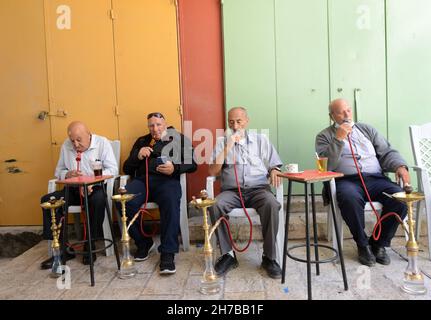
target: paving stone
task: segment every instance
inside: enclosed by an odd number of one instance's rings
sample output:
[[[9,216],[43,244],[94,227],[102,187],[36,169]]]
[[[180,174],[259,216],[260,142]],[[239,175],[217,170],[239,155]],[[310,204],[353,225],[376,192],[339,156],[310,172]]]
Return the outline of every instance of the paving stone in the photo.
[[[63,294],[60,299],[65,300],[73,300],[77,299],[82,300],[95,300],[100,293],[108,286],[109,282],[104,282],[100,281],[95,283],[97,284],[93,287],[91,287],[89,280],[88,283],[77,283],[72,285],[71,289],[67,290]]]
[[[198,292],[204,267],[204,258],[201,248],[193,244],[188,252],[181,251],[175,258],[177,270],[176,274],[169,276],[159,276],[159,254],[154,254],[146,261],[136,264],[138,272],[135,278],[124,280],[116,278],[117,265],[114,256],[99,255],[95,265],[96,287],[90,287],[89,267],[82,264],[79,258],[68,261],[71,273],[71,289],[57,289],[57,280],[49,277],[50,270],[39,270],[40,262],[46,259],[46,241],[43,241],[20,256],[0,265],[0,299],[106,299],[181,300],[251,300],[255,299],[288,300],[307,299],[306,264],[286,258],[286,281],[283,285],[279,279],[271,279],[261,267],[262,241],[253,241],[247,251],[236,255],[240,265],[222,278],[222,290],[219,294],[206,296]],[[392,262],[389,266],[378,265],[368,269],[357,261],[357,249],[353,240],[343,240],[343,249],[349,286],[349,290],[344,292],[340,263],[332,263],[320,264],[321,275],[316,276],[314,264],[311,271],[313,299],[383,300],[431,300],[430,279],[425,276],[425,284],[428,289],[427,295],[421,296],[408,295],[400,290],[403,274],[408,262],[403,259],[406,253],[404,237],[396,237],[392,242],[392,248],[386,248]],[[423,272],[431,273],[431,262],[428,256],[427,240],[420,244],[418,263]],[[319,250],[319,258],[325,258],[333,253]],[[305,256],[305,248],[298,248],[295,254]],[[290,240],[289,245],[303,243],[303,240]],[[243,247],[246,242],[238,240],[238,246]],[[219,250],[215,249],[215,256],[219,256]],[[325,240],[318,243],[329,244]],[[311,256],[315,258],[312,250]]]
[[[226,300],[264,300],[265,298],[265,292],[261,291],[259,292],[226,292],[224,296],[225,301]]]
[[[134,300],[138,299],[143,289],[144,288],[115,288],[107,286],[97,297],[97,300]]]

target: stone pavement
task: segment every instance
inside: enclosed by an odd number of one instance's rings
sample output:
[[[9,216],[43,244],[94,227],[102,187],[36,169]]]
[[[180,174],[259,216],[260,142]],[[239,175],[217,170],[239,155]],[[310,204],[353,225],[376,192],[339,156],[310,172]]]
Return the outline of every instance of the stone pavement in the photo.
[[[239,267],[228,273],[223,279],[222,291],[218,295],[204,296],[198,292],[201,276],[204,269],[202,248],[192,244],[190,251],[176,255],[176,275],[160,276],[158,272],[159,255],[153,252],[147,261],[137,263],[139,273],[134,279],[122,280],[117,278],[115,257],[99,254],[95,266],[95,287],[90,287],[90,278],[89,267],[82,264],[80,257],[67,262],[71,272],[71,282],[70,289],[57,288],[57,279],[49,278],[49,270],[40,270],[39,265],[47,256],[47,242],[43,241],[21,255],[8,261],[3,261],[0,265],[0,299],[84,299],[183,300],[217,299],[222,300],[291,300],[306,299],[306,265],[287,258],[286,283],[282,285],[279,280],[270,279],[260,267],[262,251],[262,241],[254,240],[247,252],[238,254]],[[339,264],[329,263],[321,265],[321,275],[316,277],[314,267],[312,272],[313,299],[376,300],[431,299],[430,279],[431,275],[431,262],[428,257],[426,236],[421,238],[419,264],[426,274],[425,279],[429,294],[422,296],[410,296],[400,291],[399,287],[407,262],[400,256],[405,254],[405,239],[398,236],[387,250],[392,260],[389,266],[377,265],[371,268],[360,265],[356,260],[356,247],[352,240],[344,240],[344,251],[349,287],[349,291],[344,291],[341,273]],[[321,259],[331,253],[320,250]],[[301,240],[291,240],[288,245],[299,244]]]

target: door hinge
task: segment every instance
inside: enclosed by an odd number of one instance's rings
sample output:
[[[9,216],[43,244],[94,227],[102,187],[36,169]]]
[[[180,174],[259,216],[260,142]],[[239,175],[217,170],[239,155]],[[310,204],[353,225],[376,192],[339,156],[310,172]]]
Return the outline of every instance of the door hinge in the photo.
[[[174,4],[177,8],[178,6],[178,0],[174,0]]]
[[[109,12],[110,10],[110,17],[112,20],[116,19],[114,9],[110,9]]]
[[[178,112],[181,117],[183,117],[183,106],[180,104],[178,107]]]
[[[118,116],[120,115],[119,108],[118,104],[117,106],[116,104],[114,109],[115,111],[115,115]]]

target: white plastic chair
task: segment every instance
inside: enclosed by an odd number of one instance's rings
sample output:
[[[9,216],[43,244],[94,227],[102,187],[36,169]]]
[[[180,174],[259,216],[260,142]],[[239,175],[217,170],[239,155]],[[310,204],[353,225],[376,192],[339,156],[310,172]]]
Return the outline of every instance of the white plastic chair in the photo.
[[[334,202],[335,216],[337,223],[338,230],[341,240],[343,239],[343,221],[336,196],[336,187],[335,178],[330,181],[331,193],[333,194],[331,195]],[[335,228],[333,228],[333,220],[331,216],[331,207],[329,204],[327,207],[327,238],[330,242],[331,238],[333,243],[333,248],[338,248],[336,240]],[[381,203],[376,201],[376,202],[373,201],[372,203],[377,212],[380,214],[383,207]],[[370,212],[368,213],[374,214],[370,202],[366,202],[364,209],[364,213]],[[408,235],[409,234],[405,233],[406,240],[408,240]],[[343,246],[343,240],[340,245]],[[406,221],[407,217],[403,220]]]
[[[416,165],[412,167],[417,173],[418,191],[424,193],[425,197],[425,207],[428,229],[427,227],[428,241],[429,257],[431,261],[431,229],[430,225],[431,221],[431,182],[430,184],[431,176],[431,122],[420,126],[415,125],[409,126],[412,147],[415,163]],[[420,232],[420,221],[421,201],[417,202],[416,219],[416,239],[419,240]]]
[[[103,224],[103,233],[105,238],[113,241],[113,236],[110,231],[108,218],[107,214],[112,214],[112,202],[111,197],[113,193],[115,179],[116,179],[120,176],[118,175],[106,181],[106,192],[108,200],[109,213],[105,209],[105,218]],[[78,239],[81,239],[82,237],[80,226],[80,220],[81,206],[68,206],[68,213],[74,213],[74,226]],[[120,153],[121,145],[119,140],[110,141],[118,165],[119,167],[120,161]],[[51,179],[48,183],[48,193],[56,192],[56,183],[57,179]],[[114,254],[114,250],[113,245],[105,250],[106,255],[109,256]],[[51,241],[48,241],[48,248],[49,256],[51,256]],[[105,246],[108,246],[111,242],[105,241]]]
[[[277,258],[278,263],[281,265],[283,254],[284,235],[285,231],[284,228],[285,224],[284,215],[284,203],[283,186],[282,182],[278,188],[277,186],[276,193],[276,200],[280,203],[281,207],[279,213],[279,226],[277,234],[276,246]],[[206,182],[206,188],[209,198],[215,198],[214,191],[214,183],[216,180],[216,176],[208,176]],[[243,208],[236,208],[227,214],[231,217],[244,217],[245,215]],[[250,217],[254,216],[258,216],[258,214],[254,208],[246,208],[248,213],[249,213]]]
[[[188,251],[190,246],[189,233],[188,219],[187,208],[187,200],[186,193],[187,195],[186,182],[186,174],[184,173],[180,175],[180,182],[181,186],[182,194],[180,202],[180,228],[183,247],[183,251]],[[124,187],[127,183],[130,178],[130,175],[124,175],[120,177],[120,187]],[[159,208],[156,202],[148,202],[146,208],[149,209],[155,209]],[[119,224],[121,224],[121,219],[119,219]],[[143,204],[141,208],[145,207]],[[121,226],[119,230],[122,230]]]

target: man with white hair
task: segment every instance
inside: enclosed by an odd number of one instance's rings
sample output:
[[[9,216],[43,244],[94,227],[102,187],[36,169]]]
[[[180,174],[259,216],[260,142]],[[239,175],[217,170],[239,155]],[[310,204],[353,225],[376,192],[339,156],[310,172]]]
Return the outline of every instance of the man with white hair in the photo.
[[[68,138],[64,142],[61,148],[60,155],[55,172],[56,179],[65,179],[85,175],[93,175],[92,162],[96,160],[100,160],[102,164],[102,175],[118,175],[118,165],[109,140],[106,138],[92,133],[84,123],[80,121],[75,121],[70,123],[67,129]],[[89,186],[88,189],[89,198],[90,226],[92,233],[92,239],[99,237],[102,233],[102,227],[105,214],[105,203],[104,194],[101,186]],[[43,209],[43,238],[48,240],[52,239],[51,224],[51,215],[50,210]],[[80,205],[82,194],[77,186],[69,188],[69,205]],[[57,199],[65,196],[65,189],[45,195],[41,199],[41,203],[48,201],[53,196]],[[41,269],[51,269],[54,258],[49,258],[41,263]],[[56,213],[56,221],[59,222],[62,216],[62,211],[60,207]],[[83,255],[83,264],[89,264],[89,255]],[[66,260],[73,258],[75,256],[64,253]],[[92,248],[95,249],[94,239],[92,243]],[[93,262],[97,258],[93,253]],[[60,232],[61,239],[64,235]],[[88,246],[86,245],[84,251]]]
[[[222,191],[216,198],[216,203],[210,210],[210,215],[213,223],[223,215],[227,214],[234,208],[241,207],[241,194],[246,208],[255,208],[260,218],[262,226],[263,244],[262,267],[271,278],[281,278],[281,269],[276,259],[276,251],[275,246],[278,229],[280,205],[271,191],[270,186],[277,187],[281,182],[281,178],[278,176],[282,163],[278,154],[274,147],[266,136],[247,130],[249,120],[246,109],[242,107],[232,107],[228,113],[228,124],[232,134],[218,138],[209,169],[209,174],[213,176],[221,175],[221,187]],[[215,264],[215,270],[218,275],[223,275],[239,265],[229,240],[227,228],[222,224],[216,231],[222,255]]]
[[[406,162],[401,156],[377,130],[368,124],[352,122],[352,110],[347,99],[336,99],[329,104],[329,114],[334,124],[320,132],[316,138],[316,151],[320,157],[328,157],[328,170],[344,173],[344,177],[336,179],[336,195],[342,216],[349,228],[358,247],[358,259],[360,263],[372,267],[376,262],[385,265],[390,264],[390,259],[385,250],[390,244],[399,224],[393,215],[382,221],[380,238],[376,240],[372,236],[368,237],[364,230],[365,225],[364,212],[365,204],[368,200],[355,165],[355,158],[361,172],[372,201],[378,201],[384,206],[381,215],[391,212],[397,213],[402,220],[406,216],[407,210],[405,205],[384,195],[383,192],[390,194],[402,191],[401,187],[384,175],[385,172],[395,172],[397,180],[401,179],[404,184],[410,184],[410,179]],[[350,148],[349,137],[352,144],[353,156]]]

